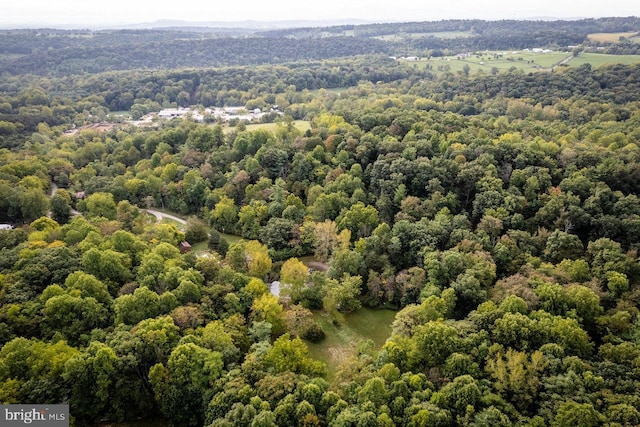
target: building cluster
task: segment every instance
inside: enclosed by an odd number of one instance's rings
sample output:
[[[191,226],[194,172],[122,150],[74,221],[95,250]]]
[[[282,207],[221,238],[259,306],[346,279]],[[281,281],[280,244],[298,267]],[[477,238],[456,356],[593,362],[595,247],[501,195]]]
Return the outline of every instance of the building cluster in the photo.
[[[215,121],[227,122],[234,119],[249,122],[260,121],[264,115],[274,112],[281,114],[276,105],[267,112],[262,111],[259,107],[252,110],[248,110],[244,107],[234,107],[212,108],[199,109],[185,108],[172,108],[164,109],[157,113],[151,113],[151,117],[156,116],[161,119],[184,118],[189,118],[198,122],[203,122],[207,116],[213,117]]]

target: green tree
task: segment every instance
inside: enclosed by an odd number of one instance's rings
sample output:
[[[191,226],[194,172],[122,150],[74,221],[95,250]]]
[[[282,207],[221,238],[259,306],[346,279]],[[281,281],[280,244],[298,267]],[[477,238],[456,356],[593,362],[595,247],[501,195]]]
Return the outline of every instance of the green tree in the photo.
[[[43,311],[45,325],[47,330],[52,331],[59,331],[71,342],[77,342],[83,334],[88,335],[93,329],[106,327],[108,325],[109,315],[107,309],[92,297],[81,297],[79,291],[72,291],[69,293],[54,296],[46,300]]]
[[[556,415],[552,425],[555,427],[567,427],[580,426],[589,427],[602,425],[603,417],[590,403],[583,403],[581,404],[573,401],[569,401],[561,405]]]
[[[458,345],[457,332],[455,328],[445,324],[442,320],[430,321],[423,325],[417,326],[412,340],[414,344],[410,349],[409,362],[416,366],[424,369],[441,366],[451,354],[457,351]]]
[[[86,209],[85,213],[87,217],[103,217],[112,220],[116,218],[116,206],[112,193],[97,192],[87,197],[84,202],[85,202]]]
[[[264,321],[269,322],[272,326],[273,335],[280,335],[284,330],[283,306],[278,303],[278,298],[270,294],[266,293],[255,299],[251,307],[252,315],[256,321]]]
[[[360,276],[352,276],[345,274],[339,281],[333,280],[329,280],[326,285],[326,295],[324,299],[325,308],[330,311],[351,312],[356,310],[362,306],[359,297],[361,292],[362,280]]]
[[[282,284],[281,291],[290,296],[294,302],[299,301],[302,297],[303,290],[309,274],[309,268],[296,258],[290,258],[284,262],[280,270],[280,280]]]
[[[211,397],[211,392],[214,381],[220,377],[223,371],[223,363],[221,354],[198,346],[192,343],[178,345],[173,349],[166,365],[157,364],[152,367],[149,373],[149,379],[163,415],[173,422],[185,426],[203,426],[205,409]]]
[[[69,401],[74,408],[74,415],[77,419],[87,422],[95,422],[103,417],[112,417],[116,418],[123,417],[122,409],[122,396],[118,396],[117,387],[121,366],[114,350],[105,344],[92,342],[86,350],[67,362],[65,366],[64,377],[71,386]]]
[[[337,224],[340,229],[348,229],[351,233],[352,239],[356,240],[359,238],[368,237],[371,233],[379,224],[378,211],[372,206],[365,206],[361,201],[352,206],[338,217],[336,221]]]
[[[268,206],[263,200],[254,200],[247,205],[241,206],[238,216],[238,224],[240,228],[240,233],[244,238],[251,239],[257,239],[260,235],[260,230],[266,223],[268,216]]]
[[[205,222],[199,219],[194,217],[190,217],[187,221],[185,234],[185,238],[189,243],[193,244],[205,241],[208,239],[208,228]]]
[[[225,257],[229,248],[229,245],[227,241],[215,228],[211,228],[209,231],[208,248],[215,251],[222,256]]]
[[[34,188],[21,189],[18,197],[19,199],[20,212],[22,221],[28,223],[38,218],[46,215],[50,206],[50,201],[41,190]]]
[[[66,191],[62,190],[57,190],[51,200],[51,208],[52,218],[60,224],[66,224],[70,220],[71,216],[71,199],[69,195]]]
[[[326,372],[326,366],[321,362],[315,360],[310,357],[306,344],[299,338],[291,339],[288,334],[284,334],[276,340],[271,348],[264,357],[264,362],[267,368],[276,373],[291,372],[313,376],[323,376]]]
[[[222,231],[224,233],[234,233],[237,222],[237,213],[235,204],[233,200],[225,196],[223,196],[211,212],[210,221],[211,225],[215,228]]]
[[[526,411],[537,400],[539,389],[541,386],[541,375],[547,364],[543,358],[543,354],[539,351],[533,352],[529,358],[525,352],[518,352],[512,349],[508,349],[506,354],[498,354],[493,358],[489,359],[485,370],[489,371],[494,379],[494,387],[507,399],[514,403],[519,410]]]
[[[574,259],[579,257],[583,251],[583,246],[578,236],[558,230],[556,230],[548,237],[545,251],[545,255],[549,261],[557,263],[565,259]]]
[[[159,295],[147,288],[143,287],[135,290],[133,294],[119,296],[114,302],[115,319],[117,323],[123,323],[133,325],[145,319],[156,317],[161,311]]]

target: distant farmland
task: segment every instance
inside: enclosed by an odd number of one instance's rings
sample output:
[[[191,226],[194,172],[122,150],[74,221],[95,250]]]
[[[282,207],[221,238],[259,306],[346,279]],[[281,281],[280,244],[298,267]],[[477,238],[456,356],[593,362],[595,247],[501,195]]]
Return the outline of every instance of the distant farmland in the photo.
[[[640,34],[637,32],[621,32],[617,33],[593,33],[588,35],[587,38],[590,41],[595,42],[610,43],[619,41],[621,37],[628,39],[633,38],[638,36]]]
[[[458,56],[423,58],[416,60],[406,60],[405,64],[412,67],[427,68],[435,73],[448,72],[463,72],[466,64],[470,73],[482,72],[489,73],[507,71],[513,68],[527,72],[548,70],[562,63],[568,66],[577,66],[588,63],[595,67],[612,64],[632,64],[640,62],[640,55],[617,55],[593,53],[582,53],[575,58],[571,52],[547,52],[547,53],[527,51],[497,52],[484,51],[474,53],[466,57],[456,57]]]

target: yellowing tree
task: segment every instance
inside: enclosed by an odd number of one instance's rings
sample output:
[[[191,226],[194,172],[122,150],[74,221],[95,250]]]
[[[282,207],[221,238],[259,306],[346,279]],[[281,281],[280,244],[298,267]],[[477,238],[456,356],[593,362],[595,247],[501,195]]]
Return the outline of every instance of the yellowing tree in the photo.
[[[280,272],[280,279],[283,284],[283,290],[290,295],[293,300],[298,299],[301,295],[302,289],[309,274],[309,270],[307,266],[296,258],[289,258],[282,266]]]
[[[336,223],[330,220],[325,220],[324,222],[315,224],[314,229],[314,245],[316,258],[322,261],[326,261],[338,246],[339,242]]]
[[[277,297],[267,293],[255,299],[251,308],[253,318],[257,321],[264,321],[269,322],[272,326],[272,332],[274,335],[278,335],[284,331],[284,326],[283,307],[279,303]]]
[[[260,278],[265,278],[271,269],[272,265],[272,261],[268,254],[268,250],[266,246],[257,241],[248,241],[245,247],[245,257],[247,261],[247,268],[249,275]]]

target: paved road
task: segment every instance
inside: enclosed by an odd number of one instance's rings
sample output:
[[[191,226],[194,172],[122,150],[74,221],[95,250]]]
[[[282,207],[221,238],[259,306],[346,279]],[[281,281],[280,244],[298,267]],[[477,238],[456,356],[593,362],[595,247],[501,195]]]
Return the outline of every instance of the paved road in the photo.
[[[167,218],[177,222],[181,224],[186,224],[186,220],[183,219],[176,216],[159,211],[150,209],[147,209],[147,212],[153,215],[160,221],[164,218]]]

